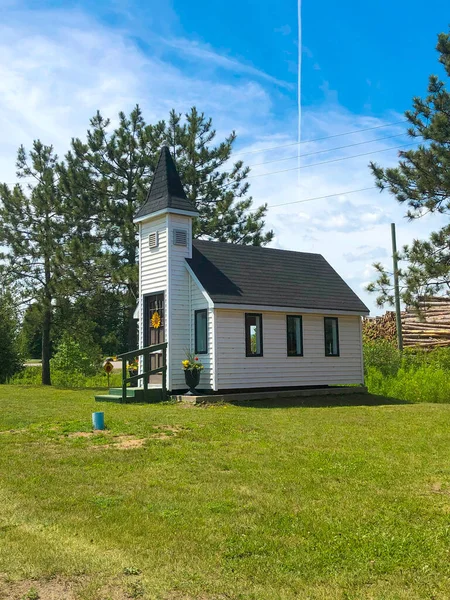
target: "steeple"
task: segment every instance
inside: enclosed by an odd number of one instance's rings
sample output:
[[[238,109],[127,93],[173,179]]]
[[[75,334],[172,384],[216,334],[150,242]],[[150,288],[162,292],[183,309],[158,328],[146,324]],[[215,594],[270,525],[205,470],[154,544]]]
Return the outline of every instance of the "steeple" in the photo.
[[[194,205],[187,197],[185,193],[178,173],[169,149],[167,146],[162,146],[159,158],[152,182],[145,202],[138,211],[135,216],[135,220],[139,220],[148,215],[158,212],[172,212],[185,214],[190,212],[191,216],[196,216],[198,212]]]

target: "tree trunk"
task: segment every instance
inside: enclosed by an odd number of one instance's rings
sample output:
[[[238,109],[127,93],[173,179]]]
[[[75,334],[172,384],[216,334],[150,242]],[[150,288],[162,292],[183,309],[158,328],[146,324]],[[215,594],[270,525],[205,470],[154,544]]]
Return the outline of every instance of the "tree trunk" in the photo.
[[[51,320],[51,303],[50,305],[46,303],[44,310],[42,328],[42,385],[51,385],[50,362],[50,342]]]

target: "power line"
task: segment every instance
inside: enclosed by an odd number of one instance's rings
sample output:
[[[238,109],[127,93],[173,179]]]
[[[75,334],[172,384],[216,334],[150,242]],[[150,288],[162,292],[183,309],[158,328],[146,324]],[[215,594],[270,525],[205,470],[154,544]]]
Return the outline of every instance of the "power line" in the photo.
[[[294,142],[286,144],[256,150],[233,153],[233,157],[238,156],[249,154],[258,153],[268,151],[275,149],[298,145],[301,144],[325,140],[343,136],[350,135],[357,133],[393,126],[407,122],[407,120],[402,120],[395,122],[386,124],[367,128],[360,129],[324,137],[306,140],[303,140],[299,142]]]
[[[280,207],[294,204],[307,202],[334,197],[338,196],[351,194],[370,190],[377,189],[377,186],[369,186],[371,187],[362,188],[354,190],[349,190],[327,195],[314,197],[305,199],[292,201],[273,205],[269,205],[266,207],[270,209],[273,208]],[[250,209],[249,213],[259,210],[258,208]]]
[[[359,157],[387,151],[396,149],[416,145],[413,143],[409,144],[406,144],[394,147],[387,148],[359,154],[346,157],[343,157],[306,165],[303,165],[299,167],[294,167],[274,172],[265,173],[253,175],[249,175],[246,179],[269,175],[277,174],[310,167],[351,159]]]
[[[407,134],[402,132],[402,134],[398,134],[374,139],[365,141],[327,149],[302,154],[301,157],[316,155],[317,154],[326,153],[351,147],[355,146],[364,145],[370,143],[384,140],[402,136]],[[287,157],[264,162],[260,163],[256,163],[248,165],[251,168],[264,165],[288,160],[292,160],[299,157],[297,155],[295,156]]]

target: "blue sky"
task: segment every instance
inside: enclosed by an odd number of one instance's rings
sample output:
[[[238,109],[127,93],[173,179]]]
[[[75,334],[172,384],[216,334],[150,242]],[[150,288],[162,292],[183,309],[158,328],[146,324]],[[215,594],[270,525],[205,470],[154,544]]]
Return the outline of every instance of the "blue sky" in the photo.
[[[15,153],[20,142],[28,146],[35,137],[54,144],[60,154],[64,153],[72,136],[83,134],[97,108],[113,119],[119,110],[127,111],[139,102],[149,121],[166,117],[171,107],[184,112],[194,105],[212,117],[220,138],[235,128],[239,135],[236,149],[252,168],[251,191],[256,203],[267,202],[271,207],[266,224],[275,230],[275,247],[322,253],[373,309],[375,301],[363,289],[373,277],[373,260],[389,261],[389,222],[397,222],[399,243],[408,243],[415,237],[424,237],[442,224],[442,218],[430,216],[412,224],[405,221],[404,212],[389,196],[369,189],[374,183],[366,165],[372,157],[382,165],[395,164],[397,147],[408,142],[401,123],[403,111],[411,106],[411,97],[425,94],[429,73],[442,74],[434,48],[438,32],[447,30],[446,1],[429,0],[426,11],[417,0],[369,3],[302,0],[302,140],[337,136],[301,145],[301,169],[297,171],[296,147],[291,145],[297,140],[297,80],[298,58],[297,2],[195,0],[166,2],[126,0],[66,2],[3,0],[0,36],[0,181],[15,181]],[[335,196],[311,202],[301,201],[331,194]],[[349,136],[341,134],[364,129]]]

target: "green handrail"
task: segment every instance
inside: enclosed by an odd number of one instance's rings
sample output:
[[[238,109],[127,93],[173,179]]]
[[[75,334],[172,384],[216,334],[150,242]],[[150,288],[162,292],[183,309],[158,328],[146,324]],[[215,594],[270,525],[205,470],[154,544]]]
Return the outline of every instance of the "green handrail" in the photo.
[[[124,402],[126,398],[126,392],[127,384],[143,378],[145,395],[147,396],[148,386],[148,379],[150,375],[162,373],[162,389],[163,399],[166,399],[167,393],[166,379],[167,367],[167,351],[168,343],[164,341],[164,343],[153,345],[137,350],[124,353],[118,356],[117,358],[122,360],[122,401]],[[143,372],[137,375],[127,377],[127,358],[134,358],[139,356],[143,356]],[[162,350],[163,358],[163,366],[152,370],[149,369],[150,364],[149,355]]]

